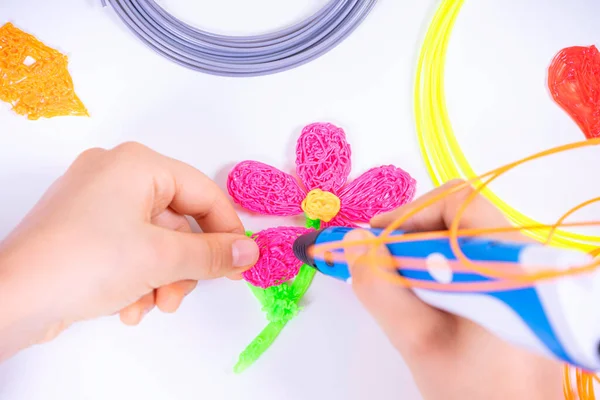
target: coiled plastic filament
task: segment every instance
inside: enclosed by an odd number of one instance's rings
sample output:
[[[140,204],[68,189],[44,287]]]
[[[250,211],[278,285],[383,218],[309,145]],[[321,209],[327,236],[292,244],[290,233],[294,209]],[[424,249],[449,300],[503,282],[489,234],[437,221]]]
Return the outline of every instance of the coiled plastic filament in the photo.
[[[224,76],[246,77],[272,74],[295,68],[319,57],[335,47],[356,29],[373,8],[377,0],[332,0],[318,12],[301,22],[285,29],[271,33],[252,36],[229,36],[216,34],[201,30],[185,23],[171,15],[152,0],[102,0],[103,5],[110,4],[120,18],[134,34],[153,50],[176,63],[188,68],[209,74]]]

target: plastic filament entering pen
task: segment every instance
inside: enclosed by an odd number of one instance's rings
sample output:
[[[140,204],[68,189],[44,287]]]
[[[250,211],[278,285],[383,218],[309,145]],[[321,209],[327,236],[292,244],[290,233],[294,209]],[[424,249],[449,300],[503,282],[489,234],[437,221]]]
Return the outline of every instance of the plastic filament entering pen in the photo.
[[[213,75],[237,77],[246,77],[272,74],[295,68],[319,57],[332,49],[352,33],[367,16],[378,0],[332,0],[315,14],[301,22],[287,28],[270,33],[251,36],[227,36],[204,31],[189,25],[174,17],[152,0],[101,0],[104,7],[109,3],[120,18],[136,36],[157,53],[174,62],[190,69]]]
[[[597,198],[586,201],[570,209],[553,224],[537,224],[525,226],[503,226],[495,228],[475,229],[460,229],[460,222],[469,205],[488,185],[501,176],[526,163],[546,157],[580,148],[600,145],[600,139],[592,139],[560,146],[535,154],[493,170],[464,182],[452,186],[418,205],[409,206],[408,211],[386,228],[378,238],[352,242],[336,242],[313,246],[310,251],[312,257],[323,260],[326,254],[334,256],[334,261],[343,261],[343,255],[332,251],[338,249],[345,249],[361,245],[369,245],[368,266],[376,273],[394,283],[411,288],[448,291],[453,292],[486,292],[511,290],[528,287],[542,281],[592,272],[600,266],[600,257],[587,265],[575,267],[564,270],[558,270],[549,266],[536,266],[536,273],[529,273],[521,268],[509,268],[506,263],[474,262],[468,259],[461,250],[458,241],[460,237],[488,237],[495,234],[514,232],[548,232],[542,241],[551,242],[552,236],[561,227],[566,228],[600,226],[600,221],[591,221],[568,223],[565,220],[579,210],[599,200]],[[445,283],[410,279],[395,273],[401,264],[425,268],[418,260],[399,257],[392,258],[377,256],[376,248],[383,244],[427,240],[440,238],[449,238],[456,261],[451,265],[458,270],[472,271],[494,279],[489,281],[469,283]],[[398,229],[413,216],[456,192],[469,188],[473,189],[458,208],[456,217],[447,231],[409,233],[399,236],[391,236],[392,232]],[[594,250],[600,246],[600,241],[594,245],[590,244]]]

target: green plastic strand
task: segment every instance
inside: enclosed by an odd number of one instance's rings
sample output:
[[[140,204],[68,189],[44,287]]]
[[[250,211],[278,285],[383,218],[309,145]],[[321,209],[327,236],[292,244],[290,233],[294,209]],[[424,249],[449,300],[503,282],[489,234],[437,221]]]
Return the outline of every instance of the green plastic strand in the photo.
[[[316,273],[316,269],[311,267],[307,265],[302,265],[299,273],[295,279],[292,285],[293,292],[295,296],[298,300],[301,300],[309,288],[311,284]]]
[[[270,322],[267,326],[251,343],[240,355],[237,363],[234,368],[234,373],[240,373],[244,371],[253,364],[272,344],[281,332],[286,324],[287,322],[279,321],[281,322]]]
[[[237,363],[234,368],[234,373],[241,373],[256,362],[260,357],[273,343],[290,320],[296,316],[301,309],[299,304],[305,294],[308,290],[316,274],[316,270],[308,265],[302,265],[299,273],[291,285],[287,283],[277,286],[264,289],[255,287],[249,284],[250,289],[262,305],[262,309],[266,314],[267,318],[270,322],[263,330],[246,348],[240,355]],[[307,228],[320,229],[320,221],[307,218],[306,224]],[[252,236],[252,232],[247,232],[248,237]]]

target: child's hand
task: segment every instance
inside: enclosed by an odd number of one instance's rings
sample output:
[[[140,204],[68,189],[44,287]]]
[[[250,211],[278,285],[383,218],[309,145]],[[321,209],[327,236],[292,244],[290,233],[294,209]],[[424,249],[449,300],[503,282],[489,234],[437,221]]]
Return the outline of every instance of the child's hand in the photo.
[[[506,343],[472,322],[435,309],[420,301],[410,290],[404,289],[381,278],[366,267],[361,267],[361,254],[353,254],[349,259],[353,280],[353,286],[357,296],[379,323],[395,347],[400,351],[411,370],[422,393],[427,400],[480,399],[502,399],[557,400],[562,398],[562,369],[559,363],[539,357]],[[459,207],[472,191],[466,189],[450,196],[414,216],[400,229],[414,231],[430,231],[447,229],[453,220]],[[495,228],[509,225],[500,212],[479,195],[463,216],[460,228]],[[388,214],[376,217],[372,222],[373,227],[385,228],[409,209],[408,205]],[[458,182],[452,182],[415,201],[421,204]],[[347,235],[346,240],[354,241],[367,238],[368,232],[354,231]],[[527,240],[518,234],[510,234],[514,239]],[[387,249],[382,246],[381,252],[386,253]]]
[[[225,194],[205,175],[188,165],[160,155],[141,145],[130,142],[112,150],[92,149],[82,154],[62,177],[58,179],[28,216],[0,247],[0,358],[28,345],[51,339],[73,322],[119,313],[126,324],[137,324],[155,305],[164,312],[174,312],[186,295],[195,288],[197,281],[222,277],[240,278],[240,273],[255,263],[258,257],[258,249],[253,240],[246,238],[242,224]],[[193,217],[205,233],[192,233],[185,215]]]

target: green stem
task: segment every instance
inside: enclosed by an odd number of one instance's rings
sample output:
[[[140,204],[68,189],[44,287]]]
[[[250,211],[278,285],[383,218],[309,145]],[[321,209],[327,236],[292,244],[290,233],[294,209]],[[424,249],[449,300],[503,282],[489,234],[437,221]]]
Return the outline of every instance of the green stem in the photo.
[[[301,268],[299,273],[296,278],[292,284],[292,289],[298,303],[299,303],[309,288],[316,274],[316,270],[308,265],[304,264]]]
[[[263,330],[247,347],[240,355],[237,363],[234,368],[234,373],[241,373],[253,364],[270,347],[294,314],[292,313],[288,317],[270,322]],[[274,299],[284,303],[292,302],[298,305],[309,288],[316,274],[316,269],[304,264],[291,285],[291,299],[287,291],[281,291],[283,297]],[[268,308],[279,305],[277,301],[273,302],[271,296],[273,296],[264,289],[249,284],[250,289],[268,314],[272,314]],[[320,221],[307,218],[306,224],[307,228],[320,229]],[[248,237],[253,235],[249,232],[247,232]],[[288,285],[287,282],[282,285]]]
[[[270,347],[281,332],[288,321],[278,321],[269,323],[267,326],[250,344],[240,355],[237,363],[234,368],[234,373],[241,373],[249,367]]]

